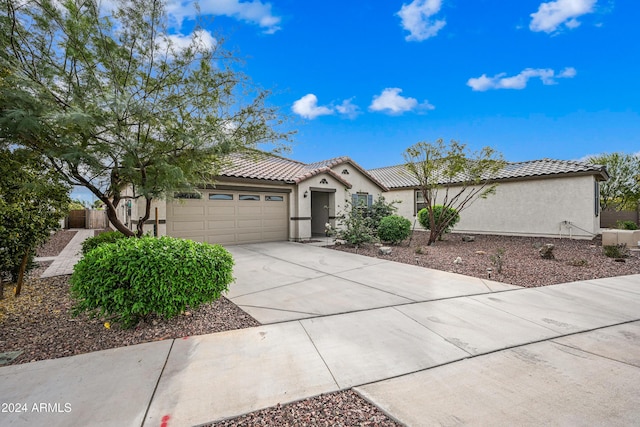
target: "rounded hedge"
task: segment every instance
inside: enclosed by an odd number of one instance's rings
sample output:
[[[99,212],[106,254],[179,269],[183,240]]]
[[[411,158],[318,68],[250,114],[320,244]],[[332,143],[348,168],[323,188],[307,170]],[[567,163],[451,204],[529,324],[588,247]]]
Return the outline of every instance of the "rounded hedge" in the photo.
[[[123,238],[113,243],[103,244],[90,251],[76,264],[71,280],[71,294],[75,301],[74,313],[86,312],[94,316],[108,317],[111,321],[120,323],[125,327],[132,327],[144,316],[155,314],[168,319],[190,309],[195,309],[202,304],[218,299],[233,280],[232,271],[234,263],[231,254],[221,246],[168,237]]]
[[[411,229],[411,222],[407,219],[401,216],[395,215],[391,215],[381,219],[378,229],[378,236],[381,241],[388,242],[396,244],[404,240],[409,236]]]
[[[454,226],[459,222],[460,216],[457,210],[449,207],[447,208],[441,205],[434,205],[433,208],[434,219],[436,224],[438,224],[445,218],[451,218],[451,219],[448,225],[443,231],[442,233],[449,233]],[[427,208],[422,208],[418,213],[418,221],[425,229],[430,230],[430,225],[429,212]]]
[[[88,238],[83,241],[81,251],[84,256],[90,251],[95,248],[105,243],[113,243],[121,239],[128,238],[124,234],[118,231],[110,231],[106,232],[103,232],[93,237]]]

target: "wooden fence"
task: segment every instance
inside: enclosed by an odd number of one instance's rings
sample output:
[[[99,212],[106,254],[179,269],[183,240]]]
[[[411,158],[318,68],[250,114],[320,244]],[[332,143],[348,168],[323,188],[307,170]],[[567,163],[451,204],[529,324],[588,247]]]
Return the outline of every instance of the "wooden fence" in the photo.
[[[631,210],[615,211],[605,210],[601,211],[600,218],[600,228],[615,228],[617,221],[631,221],[640,224],[640,210]]]
[[[86,210],[70,210],[67,221],[67,228],[76,228],[99,229],[103,229],[108,227],[108,220],[106,211],[100,210],[84,209]]]

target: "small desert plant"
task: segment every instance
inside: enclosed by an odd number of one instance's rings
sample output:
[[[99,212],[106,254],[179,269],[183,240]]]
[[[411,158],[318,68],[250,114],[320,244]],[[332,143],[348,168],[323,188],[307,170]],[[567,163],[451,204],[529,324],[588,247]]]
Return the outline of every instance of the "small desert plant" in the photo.
[[[617,229],[626,230],[638,230],[638,225],[633,221],[625,220],[627,221],[620,221],[620,220],[616,222],[616,227]]]
[[[589,265],[588,264],[588,261],[585,259],[573,259],[569,261],[568,260],[567,265],[578,267],[585,266]]]
[[[401,216],[396,215],[392,215],[383,218],[380,222],[377,232],[381,241],[385,242],[389,242],[395,245],[408,238],[411,231],[411,222],[407,219]]]
[[[374,235],[371,218],[367,217],[366,208],[363,206],[355,206],[349,199],[345,199],[345,209],[337,221],[339,226],[336,237],[347,242],[352,245],[357,246],[363,243],[369,243],[374,239]]]
[[[628,250],[627,249],[626,244],[622,243],[623,244],[611,245],[603,246],[603,251],[606,256],[610,258],[625,258],[629,256]]]
[[[168,319],[184,312],[187,308],[195,309],[202,304],[218,299],[232,281],[233,258],[222,246],[168,237],[155,238],[143,237],[139,238],[121,239],[114,243],[103,244],[90,251],[76,264],[71,280],[71,295],[75,301],[74,313],[86,312],[94,316],[106,317],[110,320],[122,323],[124,327],[131,327],[147,315],[158,315]]]
[[[82,255],[85,255],[93,249],[103,244],[108,243],[113,243],[119,240],[127,238],[124,234],[118,231],[107,231],[99,234],[93,237],[88,238],[82,242],[82,247],[81,249]]]
[[[501,273],[502,271],[504,261],[505,249],[503,248],[498,248],[494,254],[490,256],[490,259],[497,273]]]
[[[419,255],[424,253],[423,247],[422,246],[418,246],[415,250],[414,252]]]

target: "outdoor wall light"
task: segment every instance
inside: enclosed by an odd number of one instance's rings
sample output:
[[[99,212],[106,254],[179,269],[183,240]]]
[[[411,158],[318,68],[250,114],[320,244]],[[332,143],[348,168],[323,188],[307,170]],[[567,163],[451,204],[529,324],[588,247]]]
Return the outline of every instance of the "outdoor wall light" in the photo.
[[[309,193],[308,191],[305,191],[303,195],[304,198],[307,198]]]

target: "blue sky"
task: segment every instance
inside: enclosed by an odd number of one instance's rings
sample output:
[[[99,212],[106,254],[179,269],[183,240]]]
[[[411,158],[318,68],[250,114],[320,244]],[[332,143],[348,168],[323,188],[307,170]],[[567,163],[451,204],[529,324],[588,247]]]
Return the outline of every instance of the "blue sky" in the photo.
[[[352,1],[316,0],[200,0],[200,9],[207,21],[208,40],[224,37],[224,46],[244,61],[241,68],[257,86],[274,91],[269,102],[291,118],[288,128],[297,130],[289,157],[308,163],[346,154],[366,169],[402,163],[404,149],[419,141],[459,139],[474,150],[488,145],[501,152],[508,161],[522,161],[542,158],[577,159],[604,152],[640,153],[640,2],[625,0],[521,0],[515,1],[481,0]],[[188,37],[193,26],[194,2],[168,0],[168,9],[176,38]]]
[[[591,154],[616,151],[640,152],[640,49],[639,2],[615,0],[561,0],[551,1],[445,0],[368,2],[273,0],[269,1],[205,0],[201,2],[201,12],[214,18],[207,28],[214,36],[225,36],[225,48],[234,50],[246,62],[242,68],[257,85],[275,91],[270,101],[292,117],[291,127],[298,130],[289,157],[308,162],[347,154],[366,168],[402,163],[402,151],[419,140],[457,139],[476,149],[489,145],[503,153],[508,161],[521,161],[542,158],[579,159]],[[192,13],[190,2],[169,4],[183,30],[188,27]]]

